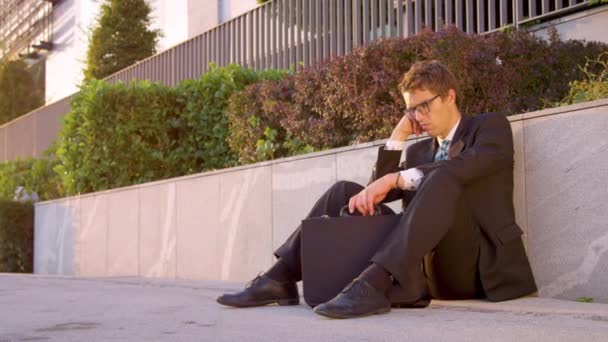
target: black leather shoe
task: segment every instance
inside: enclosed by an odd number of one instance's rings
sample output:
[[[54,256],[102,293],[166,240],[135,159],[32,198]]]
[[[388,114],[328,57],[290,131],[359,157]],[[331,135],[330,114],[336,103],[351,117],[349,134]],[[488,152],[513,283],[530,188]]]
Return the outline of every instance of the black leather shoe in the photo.
[[[340,294],[331,300],[315,307],[314,312],[321,315],[332,318],[340,318],[338,319],[361,317],[370,315],[388,313],[391,309],[391,304],[388,298],[380,291],[376,289],[366,281],[356,277]]]
[[[287,305],[299,305],[299,294],[297,286],[294,282],[290,282],[280,283],[272,279],[265,275],[259,275],[247,284],[245,289],[237,293],[231,294],[224,294],[216,299],[219,304],[236,307],[250,307],[261,306],[270,304]]]

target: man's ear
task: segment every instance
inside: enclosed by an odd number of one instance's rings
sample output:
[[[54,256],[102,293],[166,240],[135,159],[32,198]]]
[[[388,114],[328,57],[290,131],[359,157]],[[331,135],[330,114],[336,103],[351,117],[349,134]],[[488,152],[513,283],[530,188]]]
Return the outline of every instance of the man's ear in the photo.
[[[454,89],[449,89],[447,99],[449,103],[456,103],[456,97],[457,95]]]

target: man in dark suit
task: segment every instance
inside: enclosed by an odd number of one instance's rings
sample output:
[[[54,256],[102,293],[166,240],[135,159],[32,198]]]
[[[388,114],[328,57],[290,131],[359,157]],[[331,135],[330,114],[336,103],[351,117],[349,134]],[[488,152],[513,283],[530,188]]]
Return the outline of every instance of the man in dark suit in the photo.
[[[334,318],[348,318],[388,312],[393,307],[426,307],[432,298],[447,299],[486,298],[492,301],[508,300],[536,292],[536,287],[521,238],[522,231],[515,222],[513,199],[513,143],[510,125],[504,115],[489,113],[471,117],[462,115],[458,107],[457,83],[451,72],[438,61],[416,62],[405,75],[399,86],[407,106],[406,113],[394,129],[386,146],[380,147],[370,182],[365,188],[353,182],[338,182],[325,193],[313,207],[308,217],[337,216],[341,207],[348,203],[351,214],[356,211],[364,215],[374,214],[374,206],[391,201],[402,199],[404,211],[398,224],[372,258],[368,267],[332,300],[315,307],[315,313]],[[238,307],[255,306],[277,303],[281,305],[299,304],[299,297],[296,282],[301,280],[300,244],[301,234],[299,227],[275,253],[278,259],[274,266],[264,274],[257,277],[240,293],[222,295],[216,300],[221,304]],[[405,164],[400,166],[399,161],[408,135],[424,133],[432,137],[411,145],[406,151]]]

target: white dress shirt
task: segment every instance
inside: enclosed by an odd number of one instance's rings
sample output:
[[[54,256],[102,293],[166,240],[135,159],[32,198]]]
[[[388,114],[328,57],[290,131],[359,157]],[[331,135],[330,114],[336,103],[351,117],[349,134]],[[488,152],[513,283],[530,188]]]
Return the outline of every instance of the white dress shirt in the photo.
[[[401,190],[416,190],[420,184],[424,176],[424,174],[419,170],[415,168],[411,168],[400,172],[401,176],[404,181],[404,185]],[[385,147],[388,150],[403,150],[405,146],[406,142],[404,141],[392,140],[388,140]],[[457,123],[454,125],[445,139],[439,138],[441,137],[436,137],[439,147],[444,140],[449,140],[451,145],[453,138],[460,121],[460,118]]]

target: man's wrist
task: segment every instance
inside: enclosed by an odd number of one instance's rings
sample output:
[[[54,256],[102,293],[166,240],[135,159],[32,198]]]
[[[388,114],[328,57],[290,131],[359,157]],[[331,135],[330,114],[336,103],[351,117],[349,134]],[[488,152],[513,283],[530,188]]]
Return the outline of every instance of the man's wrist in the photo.
[[[395,181],[393,187],[393,189],[401,189],[400,181],[401,175],[401,173],[399,172],[397,172],[395,177]]]
[[[383,178],[384,183],[385,185],[388,189],[388,191],[396,189],[399,189],[400,183],[399,185],[399,180],[400,182],[402,177],[401,177],[399,172],[395,172],[397,173],[392,173],[386,174]]]

